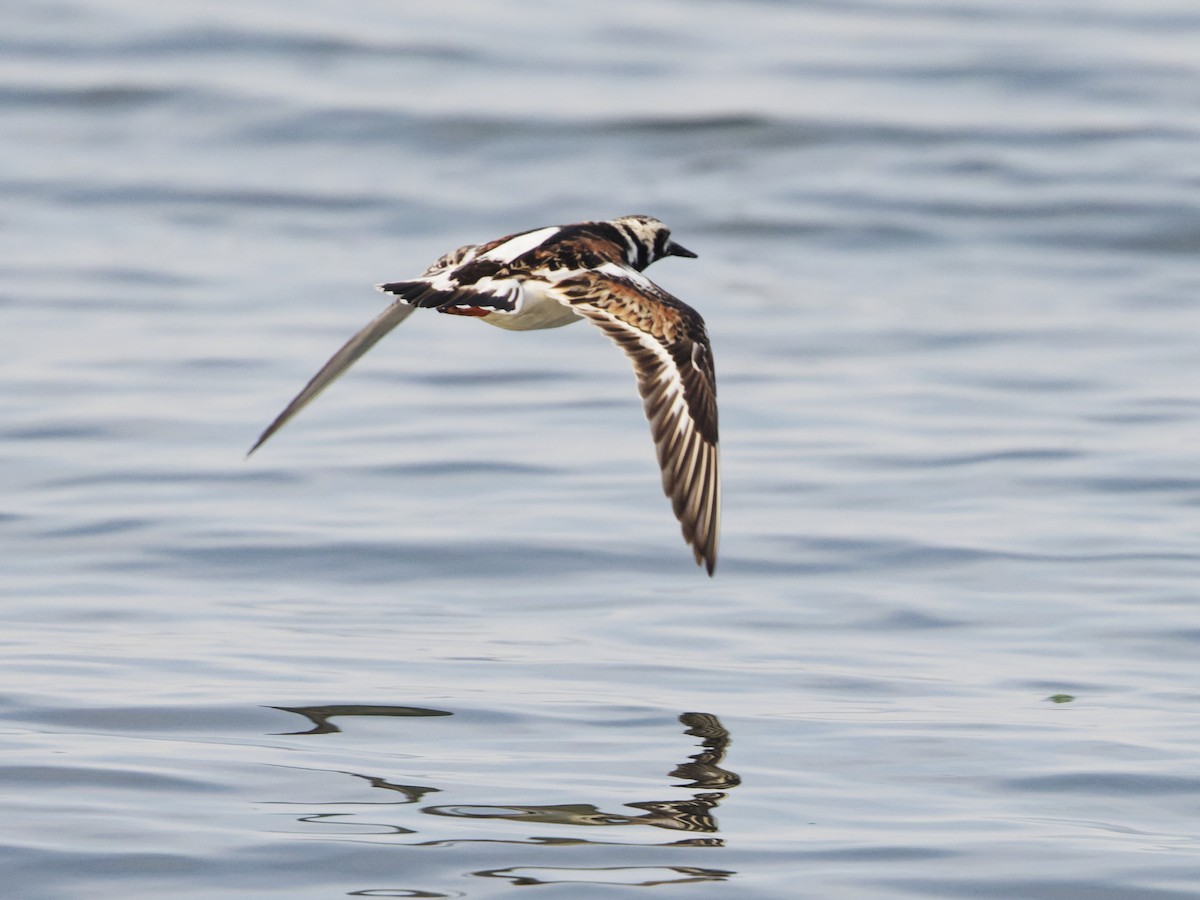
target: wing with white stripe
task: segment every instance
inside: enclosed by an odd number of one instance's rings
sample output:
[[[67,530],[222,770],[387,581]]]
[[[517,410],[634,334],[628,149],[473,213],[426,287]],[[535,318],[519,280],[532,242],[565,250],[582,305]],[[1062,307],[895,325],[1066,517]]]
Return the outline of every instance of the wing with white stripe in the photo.
[[[614,264],[606,264],[594,270],[573,274],[547,288],[549,294],[599,326],[630,357],[656,447],[665,490],[698,563],[703,563],[711,576],[715,566],[719,536],[721,496],[715,375],[711,350],[702,316],[634,270]]]

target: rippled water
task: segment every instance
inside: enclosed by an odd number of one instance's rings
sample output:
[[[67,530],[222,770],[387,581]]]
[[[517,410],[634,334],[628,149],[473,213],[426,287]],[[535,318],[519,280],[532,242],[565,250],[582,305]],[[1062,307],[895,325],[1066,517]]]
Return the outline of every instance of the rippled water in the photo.
[[[8,897],[494,897],[532,886],[538,897],[860,897],[1189,898],[1200,896],[1200,614],[1200,344],[1200,13],[1192,2],[620,2],[605,4],[174,2],[12,0],[0,16],[0,314],[1,867]],[[371,284],[412,275],[449,248],[528,227],[635,212],[661,216],[699,259],[661,261],[650,274],[707,316],[720,379],[727,514],[716,578],[693,566],[664,498],[628,365],[588,326],[515,335],[465,320],[415,316],[249,462],[242,456],[256,435],[336,346],[384,305]]]

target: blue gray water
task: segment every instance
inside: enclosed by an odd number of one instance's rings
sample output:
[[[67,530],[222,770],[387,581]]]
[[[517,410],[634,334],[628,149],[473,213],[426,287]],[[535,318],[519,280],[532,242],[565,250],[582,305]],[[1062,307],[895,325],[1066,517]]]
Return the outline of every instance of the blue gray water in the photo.
[[[10,898],[412,897],[685,898],[1200,898],[1200,11],[1191,0],[753,2],[623,0],[602,4],[284,0],[8,0],[0,21],[0,870]],[[590,327],[513,335],[467,320],[415,316],[250,461],[242,458],[255,436],[333,350],[384,305],[372,284],[413,275],[445,250],[519,229],[636,212],[661,216],[699,259],[661,261],[649,274],[707,316],[720,380],[726,508],[721,561],[711,581],[692,562],[663,496],[628,364]]]

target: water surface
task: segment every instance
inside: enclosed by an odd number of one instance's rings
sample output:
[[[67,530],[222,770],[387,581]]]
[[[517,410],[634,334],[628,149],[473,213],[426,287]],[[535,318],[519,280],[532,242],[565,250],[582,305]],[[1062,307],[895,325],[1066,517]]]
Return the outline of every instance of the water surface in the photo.
[[[534,887],[539,897],[847,897],[1195,898],[1200,872],[1199,686],[1200,399],[1197,394],[1200,220],[1200,14],[1188,3],[656,2],[506,7],[462,0],[416,9],[383,3],[14,2],[0,27],[0,494],[4,822],[0,850],[11,897],[495,897]],[[535,226],[636,212],[659,215],[700,259],[662,261],[649,274],[708,318],[720,383],[726,515],[717,577],[695,567],[669,512],[627,363],[587,326],[520,335],[442,317],[414,317],[249,462],[244,449],[329,354],[383,306],[371,284],[413,275],[448,248]]]

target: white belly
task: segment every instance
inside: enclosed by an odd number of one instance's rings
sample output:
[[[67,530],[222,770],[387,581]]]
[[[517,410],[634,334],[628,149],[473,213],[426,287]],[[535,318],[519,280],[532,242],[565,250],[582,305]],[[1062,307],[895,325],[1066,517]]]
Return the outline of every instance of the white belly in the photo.
[[[483,322],[510,330],[529,330],[553,328],[569,324],[582,318],[577,313],[528,284],[523,287],[521,302],[517,311],[511,313],[495,312],[482,317]]]

